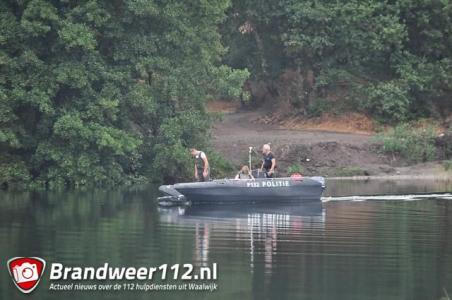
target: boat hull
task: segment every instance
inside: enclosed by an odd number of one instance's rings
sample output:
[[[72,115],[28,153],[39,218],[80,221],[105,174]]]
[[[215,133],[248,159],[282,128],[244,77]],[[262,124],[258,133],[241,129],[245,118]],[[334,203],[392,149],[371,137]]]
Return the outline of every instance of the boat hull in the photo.
[[[193,204],[232,203],[239,203],[243,202],[254,203],[267,203],[282,202],[305,201],[320,201],[322,193],[325,187],[323,178],[317,177],[300,179],[288,178],[263,179],[249,180],[216,180],[208,182],[178,183],[180,184],[160,186],[161,191],[180,200],[183,198]]]

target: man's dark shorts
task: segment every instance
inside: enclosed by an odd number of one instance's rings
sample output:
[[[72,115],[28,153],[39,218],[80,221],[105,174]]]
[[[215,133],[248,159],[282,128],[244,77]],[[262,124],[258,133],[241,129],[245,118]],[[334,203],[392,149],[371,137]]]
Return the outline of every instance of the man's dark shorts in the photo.
[[[209,172],[205,178],[202,174],[202,172],[200,173],[198,173],[198,182],[205,182],[210,181],[210,174]]]

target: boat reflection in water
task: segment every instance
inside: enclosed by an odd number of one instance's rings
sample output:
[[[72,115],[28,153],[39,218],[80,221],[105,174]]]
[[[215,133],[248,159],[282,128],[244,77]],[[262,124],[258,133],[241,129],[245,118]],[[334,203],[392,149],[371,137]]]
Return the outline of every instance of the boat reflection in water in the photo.
[[[219,256],[225,249],[235,249],[241,253],[248,252],[250,272],[254,273],[256,266],[264,268],[263,273],[271,276],[275,256],[281,252],[278,246],[281,240],[284,244],[284,252],[291,246],[286,243],[293,235],[299,239],[305,237],[308,243],[311,235],[321,236],[325,226],[325,211],[320,201],[301,204],[255,205],[230,205],[159,208],[161,222],[174,224],[182,227],[194,229],[194,239],[193,260],[200,265],[204,265],[212,261],[212,252]]]

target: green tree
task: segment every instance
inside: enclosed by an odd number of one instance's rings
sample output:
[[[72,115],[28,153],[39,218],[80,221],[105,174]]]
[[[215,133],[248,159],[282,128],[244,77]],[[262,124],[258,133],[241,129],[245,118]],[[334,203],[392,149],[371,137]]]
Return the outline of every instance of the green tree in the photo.
[[[364,110],[384,121],[397,122],[424,116],[446,116],[451,113],[452,77],[452,4],[448,1],[426,1],[404,0],[387,1],[367,0],[362,1],[352,0],[329,1],[325,0],[285,0],[277,2],[258,0],[234,1],[228,12],[228,21],[223,25],[224,39],[232,50],[225,58],[227,63],[238,68],[250,68],[254,80],[265,80],[270,82],[288,69],[298,70],[304,79],[311,81],[299,85],[300,92],[292,94],[294,107],[308,112],[315,98],[325,98],[329,95],[342,95],[341,101],[352,101],[351,109]]]
[[[175,176],[188,156],[187,145],[207,144],[209,119],[204,107],[205,102],[218,94],[230,93],[233,98],[248,75],[247,71],[234,70],[221,65],[221,58],[226,49],[221,45],[217,26],[223,21],[229,2],[225,0],[208,1],[171,1],[113,0],[58,1],[44,0],[16,1],[4,0],[0,5],[0,183],[25,183],[31,181],[47,185],[108,185],[125,183],[145,178]]]

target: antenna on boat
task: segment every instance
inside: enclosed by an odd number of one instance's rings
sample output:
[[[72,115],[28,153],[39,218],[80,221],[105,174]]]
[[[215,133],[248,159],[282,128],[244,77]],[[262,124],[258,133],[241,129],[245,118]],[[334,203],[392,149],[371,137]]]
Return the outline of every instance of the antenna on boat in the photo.
[[[252,168],[252,160],[251,156],[253,149],[254,148],[250,146],[249,149],[249,169],[251,172]]]

